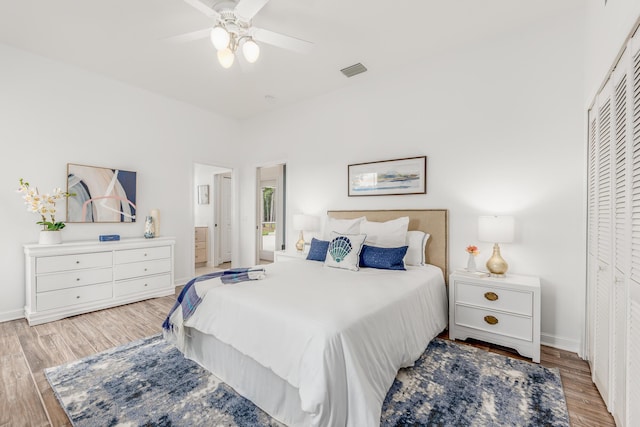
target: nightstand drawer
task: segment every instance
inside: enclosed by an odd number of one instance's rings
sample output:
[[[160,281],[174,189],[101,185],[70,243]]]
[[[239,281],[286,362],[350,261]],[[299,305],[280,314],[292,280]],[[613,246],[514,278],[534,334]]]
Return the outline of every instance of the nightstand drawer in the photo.
[[[198,242],[205,242],[207,239],[207,227],[196,227],[195,230],[195,241]]]
[[[462,326],[481,330],[510,337],[528,341],[532,341],[532,329],[533,325],[531,317],[519,316],[496,311],[456,304],[455,309],[455,322],[457,326]]]
[[[519,291],[486,285],[467,283],[460,281],[456,283],[456,302],[459,303],[488,308],[494,310],[498,310],[530,316],[532,315],[533,309],[533,296],[531,292]]]

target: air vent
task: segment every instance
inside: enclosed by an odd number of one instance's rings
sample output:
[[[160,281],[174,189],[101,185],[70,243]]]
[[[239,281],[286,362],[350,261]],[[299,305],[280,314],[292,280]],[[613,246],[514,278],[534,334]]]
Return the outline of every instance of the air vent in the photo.
[[[359,63],[358,63],[351,66],[344,68],[340,70],[346,77],[352,77],[356,75],[364,72],[368,70],[367,69],[363,64]]]

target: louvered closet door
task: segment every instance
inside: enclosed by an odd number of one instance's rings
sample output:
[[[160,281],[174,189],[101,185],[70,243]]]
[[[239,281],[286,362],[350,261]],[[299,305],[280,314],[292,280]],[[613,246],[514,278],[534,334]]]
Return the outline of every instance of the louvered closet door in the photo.
[[[597,260],[597,113],[595,108],[589,110],[588,118],[589,122],[588,151],[588,246],[587,266],[588,272],[587,282],[588,288],[587,297],[588,317],[587,315],[588,333],[587,337],[588,343],[588,361],[595,361],[595,317],[596,285],[597,269],[598,265]]]
[[[632,116],[630,121],[632,140],[631,169],[631,194],[630,198],[631,208],[631,271],[629,285],[629,307],[627,345],[627,420],[626,426],[640,426],[640,51],[640,36],[636,35],[630,44],[630,50],[632,57],[632,73],[633,81],[630,94],[630,103],[632,107]]]
[[[631,156],[630,148],[629,121],[630,116],[628,66],[629,62],[627,56],[623,56],[612,75],[612,79],[614,91],[612,101],[613,136],[614,150],[613,167],[614,179],[613,206],[613,225],[614,229],[613,256],[612,317],[613,323],[610,354],[611,360],[611,408],[618,425],[623,426],[626,412],[626,395],[627,381],[626,374],[627,352],[626,347],[628,300],[628,282],[630,263],[630,212],[629,193],[630,185],[629,160]]]
[[[611,101],[610,90],[605,89],[599,98],[597,116],[598,161],[597,174],[597,257],[597,267],[595,291],[594,360],[593,379],[599,389],[605,403],[610,407],[610,329],[612,325],[610,321],[611,311],[611,292],[612,218],[612,162]],[[610,88],[611,84],[606,87]]]

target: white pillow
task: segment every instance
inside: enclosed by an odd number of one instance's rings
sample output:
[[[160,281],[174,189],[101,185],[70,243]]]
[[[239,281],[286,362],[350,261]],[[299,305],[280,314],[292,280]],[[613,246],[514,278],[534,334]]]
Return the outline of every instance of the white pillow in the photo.
[[[343,234],[360,234],[361,223],[367,218],[363,217],[365,216],[353,219],[339,219],[328,217],[325,226],[325,233],[324,231],[325,240],[329,240],[332,232]]]
[[[360,227],[360,233],[367,235],[366,244],[372,246],[387,248],[394,248],[401,247],[405,245],[409,221],[409,217],[402,217],[396,219],[384,222],[379,222],[363,221]]]
[[[324,265],[330,267],[358,271],[359,267],[360,253],[367,235],[361,234],[351,235],[331,232],[327,253]]]
[[[407,231],[406,239],[406,243],[408,249],[404,259],[406,265],[417,266],[425,265],[426,262],[425,257],[425,251],[427,242],[430,236],[430,234],[415,230]]]

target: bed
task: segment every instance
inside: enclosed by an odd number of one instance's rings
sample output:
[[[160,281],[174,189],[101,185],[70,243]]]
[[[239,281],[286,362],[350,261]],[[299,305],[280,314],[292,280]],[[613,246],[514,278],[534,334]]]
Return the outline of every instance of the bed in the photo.
[[[409,230],[420,230],[431,234],[425,249],[426,265],[408,266],[406,271],[383,270],[368,268],[352,271],[327,267],[319,261],[296,260],[268,265],[265,279],[240,283],[230,286],[214,283],[195,312],[185,323],[184,356],[200,364],[277,420],[291,426],[379,426],[382,402],[399,368],[412,365],[433,338],[447,326],[447,296],[445,282],[447,275],[447,210],[396,210],[391,211],[329,211],[328,216],[335,219],[353,219],[365,216],[368,221],[382,222],[409,216]]]

